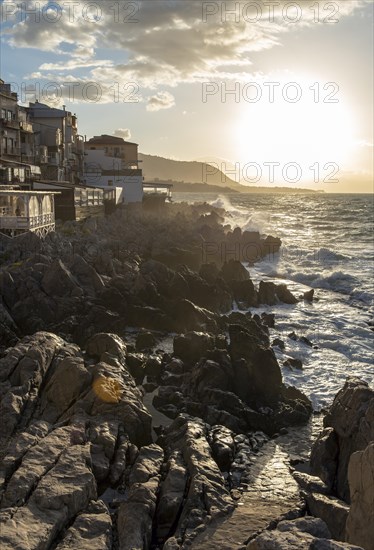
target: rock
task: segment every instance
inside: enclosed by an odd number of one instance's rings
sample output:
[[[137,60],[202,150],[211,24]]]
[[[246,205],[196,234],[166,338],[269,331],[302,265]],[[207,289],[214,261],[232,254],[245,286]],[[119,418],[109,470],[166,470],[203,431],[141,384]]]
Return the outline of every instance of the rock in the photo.
[[[235,393],[247,403],[254,399],[269,401],[279,395],[282,382],[282,375],[273,350],[264,346],[262,342],[267,341],[267,336],[263,335],[254,322],[252,332],[236,325],[229,325],[230,343],[230,353],[233,363],[234,373]],[[244,361],[237,361],[240,359],[244,359]]]
[[[353,453],[350,458],[348,470],[348,477],[351,499],[351,504],[346,525],[346,539],[348,542],[362,546],[366,550],[372,550],[374,547],[374,443],[370,443],[365,450]]]
[[[258,303],[268,305],[275,305],[278,301],[276,293],[276,286],[274,283],[261,281],[259,284],[258,297]]]
[[[227,283],[231,283],[233,281],[245,281],[251,279],[247,270],[240,261],[231,259],[224,263],[220,271],[220,275]]]
[[[281,521],[278,525],[276,530],[268,531],[264,531],[250,542],[247,546],[247,550],[313,550],[359,550],[359,547],[331,540],[329,530],[324,522],[315,518],[306,517],[297,519],[290,521]]]
[[[188,300],[184,300],[178,301],[173,310],[174,317],[170,326],[170,330],[174,330],[178,332],[199,331],[216,331],[216,320],[214,315],[206,309],[198,307]]]
[[[274,328],[275,326],[275,316],[276,315],[264,312],[261,315],[261,320],[263,324],[270,328]]]
[[[75,445],[63,451],[57,462],[40,481],[26,504],[18,508],[11,518],[3,523],[1,533],[3,550],[12,550],[16,547],[20,550],[28,550],[32,548],[45,548],[51,545],[58,532],[66,526],[76,515],[87,507],[90,501],[96,498],[96,486],[94,477],[89,467],[89,445]]]
[[[130,488],[127,500],[119,507],[117,523],[118,528],[119,550],[147,550],[150,548],[152,532],[152,522],[156,508],[157,492],[160,475],[160,470],[163,460],[163,450],[155,444],[141,449],[130,474]]]
[[[337,540],[344,541],[345,539],[345,534],[346,522],[349,510],[349,506],[344,502],[334,497],[329,496],[316,493],[309,493],[306,497],[307,506],[311,514],[322,519],[327,525],[333,538]]]
[[[83,295],[83,292],[75,278],[61,260],[55,260],[48,268],[42,280],[42,287],[45,293],[50,296],[57,296],[61,297],[74,295],[79,296]]]
[[[178,357],[183,361],[189,364],[192,364],[204,357],[206,357],[208,351],[214,349],[214,339],[210,334],[199,332],[188,332],[186,334],[174,337],[173,343],[174,355]]]
[[[275,292],[278,299],[282,302],[288,304],[296,304],[298,301],[296,297],[291,293],[285,284],[278,284],[280,285],[276,285],[276,287]]]
[[[153,334],[150,332],[140,332],[137,334],[136,341],[136,347],[137,351],[143,351],[147,349],[152,349],[156,345],[157,341]]]
[[[230,287],[233,293],[234,299],[238,305],[245,308],[252,307],[256,307],[258,303],[258,295],[253,283],[250,279],[241,281],[235,280],[230,282]]]
[[[212,453],[215,460],[217,464],[222,472],[228,472],[232,463],[234,459],[235,449],[235,442],[233,437],[233,433],[224,426],[215,426],[212,431],[212,440],[210,443],[212,449]]]
[[[322,482],[320,478],[316,476],[312,476],[302,472],[294,471],[293,475],[295,479],[303,491],[324,494],[328,495],[330,491],[328,486]]]
[[[285,349],[285,345],[284,341],[278,338],[275,338],[272,343],[272,346],[276,346],[280,349],[283,350]]]
[[[349,503],[350,499],[347,475],[349,459],[353,452],[365,449],[369,442],[374,440],[374,390],[369,387],[367,383],[357,379],[349,378],[343,388],[338,392],[330,409],[324,420],[324,427],[331,427],[334,431],[339,451],[335,461],[336,474],[333,483],[337,496]],[[328,441],[323,444],[317,439],[317,448],[312,451],[311,463],[313,474],[320,475],[318,467],[317,449],[325,449]],[[328,484],[332,481],[321,478]],[[330,461],[330,469],[333,470],[333,465]]]
[[[318,476],[326,484],[330,492],[333,487],[337,470],[338,444],[336,434],[332,428],[325,428],[320,434],[313,445],[311,452],[310,464],[311,468],[311,472],[314,476]]]
[[[220,275],[219,269],[217,267],[215,263],[211,263],[207,264],[203,264],[200,269],[199,273],[201,277],[209,283],[212,284],[215,282]]]
[[[79,255],[75,254],[71,263],[69,267],[71,272],[85,293],[91,296],[95,296],[96,293],[101,291],[105,286],[102,278],[93,267],[88,264],[86,260]]]
[[[304,300],[307,301],[312,302],[314,297],[314,289],[311,289],[311,290],[304,292],[303,297]]]
[[[157,508],[156,521],[157,528],[156,531],[158,539],[164,540],[170,536],[182,510],[187,480],[188,476],[185,462],[180,451],[175,450],[171,453],[166,466],[167,471],[166,476],[161,485],[159,496],[159,503]]]
[[[56,550],[70,550],[73,548],[81,550],[111,550],[112,546],[112,522],[107,508],[102,501],[91,501],[88,506],[85,512],[78,515],[74,521],[73,525],[68,529],[64,536],[62,541],[56,546]]]
[[[204,424],[200,419],[188,417],[187,415],[179,415],[177,419],[166,429],[165,434],[166,447],[169,453],[180,451],[187,469],[190,480],[183,509],[179,517],[174,536],[183,538],[184,544],[196,537],[196,528],[203,526],[209,521],[213,521],[219,517],[233,511],[233,503],[224,485],[224,480],[216,464],[212,459],[209,445],[206,438],[207,430]]]
[[[303,336],[299,338],[299,341],[305,344],[310,347],[313,347],[313,344],[307,337]]]
[[[164,454],[162,449],[157,444],[152,444],[146,447],[142,447],[132,468],[129,479],[130,485],[147,482],[149,479],[158,475],[162,466]]]
[[[121,362],[125,362],[126,348],[124,343],[119,336],[115,334],[105,333],[99,333],[94,335],[87,341],[86,345],[86,349],[88,354],[100,359],[105,359],[107,353],[112,356],[118,358]]]
[[[284,366],[292,369],[295,368],[299,370],[301,370],[303,367],[302,362],[300,359],[294,358],[288,358],[283,364]]]
[[[325,522],[319,518],[309,517],[303,517],[292,520],[286,520],[279,522],[277,526],[277,530],[284,532],[296,530],[312,535],[313,537],[320,538],[331,539],[331,534]]]

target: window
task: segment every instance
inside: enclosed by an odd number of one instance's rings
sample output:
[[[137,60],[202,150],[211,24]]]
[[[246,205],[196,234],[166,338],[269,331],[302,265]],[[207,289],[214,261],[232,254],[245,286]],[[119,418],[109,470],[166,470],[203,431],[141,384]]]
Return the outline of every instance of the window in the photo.
[[[1,109],[1,117],[2,119],[6,119],[6,111],[5,109]]]
[[[13,119],[13,115],[12,111],[8,110],[7,113],[7,119],[8,121],[12,121]]]

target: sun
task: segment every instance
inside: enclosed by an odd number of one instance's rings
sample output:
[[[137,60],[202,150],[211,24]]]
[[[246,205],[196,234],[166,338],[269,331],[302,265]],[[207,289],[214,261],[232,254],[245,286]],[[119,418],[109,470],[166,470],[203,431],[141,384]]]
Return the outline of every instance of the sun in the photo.
[[[335,177],[354,156],[355,127],[353,113],[348,101],[342,97],[336,84],[320,84],[317,80],[298,79],[293,85],[285,81],[273,87],[273,96],[269,96],[270,86],[262,85],[262,97],[258,102],[242,101],[240,114],[233,128],[233,137],[242,168],[251,163],[259,164],[262,170],[261,184],[273,183],[278,184],[298,183],[298,181],[313,181],[317,183],[330,177]],[[260,174],[254,165],[244,170],[244,179],[253,180]]]

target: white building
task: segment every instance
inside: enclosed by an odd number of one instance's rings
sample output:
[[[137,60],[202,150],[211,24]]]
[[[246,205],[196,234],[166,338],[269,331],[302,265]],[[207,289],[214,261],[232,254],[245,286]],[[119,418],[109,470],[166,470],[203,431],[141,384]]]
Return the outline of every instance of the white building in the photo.
[[[116,187],[116,199],[117,203],[133,203],[142,202],[143,198],[143,179],[142,170],[138,168],[137,144],[126,142],[121,138],[103,135],[105,136],[96,136],[90,140],[85,145],[85,158],[84,179],[86,184],[95,186],[106,187]]]

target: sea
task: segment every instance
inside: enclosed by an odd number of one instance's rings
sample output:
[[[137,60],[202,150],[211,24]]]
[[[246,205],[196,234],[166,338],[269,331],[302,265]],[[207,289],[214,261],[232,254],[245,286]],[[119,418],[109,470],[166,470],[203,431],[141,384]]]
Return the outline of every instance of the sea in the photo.
[[[309,396],[316,411],[325,410],[332,402],[335,395],[342,387],[347,377],[357,377],[367,381],[374,387],[373,353],[374,349],[374,195],[358,194],[233,194],[229,195],[176,193],[172,196],[175,202],[204,202],[226,209],[226,222],[233,228],[238,226],[245,230],[257,230],[263,235],[271,235],[281,238],[282,246],[278,254],[272,254],[252,266],[246,266],[254,283],[258,284],[260,280],[284,283],[298,297],[311,288],[315,290],[313,303],[300,300],[296,305],[263,306],[251,309],[251,313],[275,312],[275,328],[270,330],[271,341],[278,337],[285,342],[285,350],[274,347],[286,384],[296,386]],[[288,358],[301,359],[303,369],[292,369],[284,365]],[[314,345],[312,347],[299,339],[303,335]],[[296,334],[298,339],[289,338],[292,333]]]

